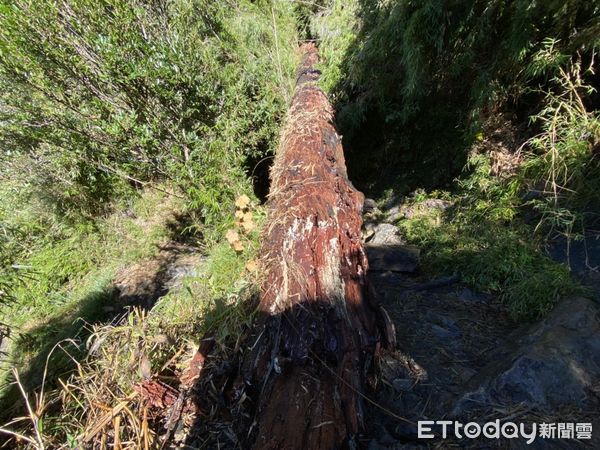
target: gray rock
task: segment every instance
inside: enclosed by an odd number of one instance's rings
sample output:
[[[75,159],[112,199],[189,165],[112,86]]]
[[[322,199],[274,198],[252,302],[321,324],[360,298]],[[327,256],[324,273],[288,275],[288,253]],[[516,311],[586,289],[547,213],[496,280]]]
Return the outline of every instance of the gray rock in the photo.
[[[377,204],[374,200],[369,198],[365,198],[363,205],[363,214],[366,214],[371,212],[377,209]]]
[[[600,235],[589,232],[577,239],[570,239],[562,235],[556,236],[550,240],[547,246],[547,252],[552,259],[558,262],[568,265],[575,274],[583,274],[587,272],[594,272],[600,265]]]
[[[382,223],[373,227],[372,230],[373,231],[372,236],[369,240],[369,244],[380,245],[398,245],[403,243],[402,239],[398,233],[398,229],[396,226],[386,223]]]
[[[437,209],[443,211],[445,210],[452,205],[452,202],[447,200],[437,199],[427,199],[420,203],[420,205],[425,207],[429,209]]]
[[[404,218],[404,214],[400,205],[396,205],[391,208],[387,211],[386,218],[387,222],[393,223],[398,221],[403,218]]]
[[[559,359],[553,360],[544,357],[538,358],[532,355],[525,355],[516,359],[510,368],[496,379],[494,383],[494,390],[510,399],[511,403],[526,403],[530,405],[544,405],[551,404],[560,405],[568,403],[577,403],[583,400],[585,396],[582,383],[573,376],[563,376],[564,372],[569,372],[570,368]]]
[[[362,234],[363,240],[364,242],[368,242],[374,236],[375,232],[375,230],[378,224],[374,222],[368,221],[364,221],[363,224]]]
[[[534,189],[526,191],[521,197],[522,202],[527,202],[532,200],[539,199],[543,197],[543,192],[539,190],[532,190]]]
[[[170,289],[181,285],[183,280],[187,277],[192,277],[197,275],[197,270],[196,266],[188,266],[185,265],[181,266],[169,266],[167,269],[167,280],[165,284]]]
[[[394,245],[378,245],[370,242],[365,245],[365,249],[369,262],[369,267],[371,271],[386,271],[410,273],[415,271],[419,261],[420,251],[417,247],[412,246]]]
[[[417,215],[421,215],[429,211],[434,210],[444,211],[452,205],[452,202],[446,200],[438,199],[426,199],[426,200],[404,208],[402,210],[404,218],[409,219],[414,217]]]
[[[172,262],[168,264],[165,270],[165,277],[164,286],[168,289],[180,288],[185,278],[194,277],[198,275],[198,266],[201,261],[205,259],[205,257],[198,254],[191,253],[193,254],[185,254],[177,258]]]
[[[402,197],[396,196],[394,195],[382,206],[384,214],[384,220],[389,223],[394,223],[403,218],[403,214],[402,210],[403,208],[402,201]]]
[[[394,207],[398,205],[402,202],[402,197],[396,195],[392,195],[389,200],[385,202],[384,207],[386,211],[387,211]]]
[[[485,369],[492,376],[479,387],[463,396],[456,405],[452,414],[459,415],[466,411],[494,403],[514,404],[523,403],[531,407],[550,411],[569,406],[580,407],[588,401],[594,402],[594,392],[600,384],[600,330],[599,307],[591,300],[583,298],[564,299],[547,318],[530,328],[526,334],[517,340],[518,349],[506,358]]]

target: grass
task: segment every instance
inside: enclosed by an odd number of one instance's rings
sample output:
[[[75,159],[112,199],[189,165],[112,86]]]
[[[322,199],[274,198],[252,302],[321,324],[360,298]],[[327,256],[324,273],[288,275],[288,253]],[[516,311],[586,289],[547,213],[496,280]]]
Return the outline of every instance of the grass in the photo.
[[[105,405],[105,410],[131,397],[135,385],[141,382],[149,375],[153,378],[177,386],[178,377],[188,367],[190,359],[198,348],[199,340],[208,332],[214,335],[221,352],[231,352],[225,348],[233,345],[250,326],[253,319],[253,296],[255,289],[252,276],[244,267],[251,253],[238,255],[224,244],[219,244],[210,250],[206,258],[199,264],[196,274],[183,280],[182,285],[161,298],[150,312],[135,311],[119,324],[94,326],[89,339],[89,356],[79,364],[77,373],[64,382],[60,394],[64,399],[61,412],[47,417],[53,430],[43,437],[50,442],[68,437],[75,449],[81,442],[81,438],[95,428],[102,414],[97,405]],[[157,444],[162,425],[150,426],[150,432],[140,425],[140,418],[144,417],[144,402],[137,399],[128,405],[128,410],[119,415],[120,419],[119,435],[122,442],[134,443],[132,449],[146,441]],[[108,442],[114,442],[115,435],[114,424],[110,423],[103,432]]]
[[[572,279],[567,267],[551,260],[542,250],[542,241],[532,235],[532,227],[517,220],[504,221],[499,219],[514,214],[500,210],[483,212],[480,202],[469,203],[458,197],[445,194],[456,203],[452,208],[443,212],[438,210],[423,209],[410,219],[402,220],[399,224],[402,233],[408,241],[423,247],[423,262],[426,271],[442,273],[458,273],[464,282],[479,291],[498,294],[516,319],[526,321],[539,318],[551,310],[561,297],[577,291],[577,285]],[[417,210],[420,200],[416,200]]]
[[[539,92],[544,95],[542,111],[530,117],[530,125],[538,125],[538,133],[528,139],[519,139],[512,125],[504,120],[501,115],[491,115],[478,133],[471,149],[466,169],[454,185],[453,194],[434,192],[430,194],[452,200],[454,207],[443,212],[425,209],[410,219],[400,223],[400,228],[409,240],[424,247],[426,264],[435,271],[460,273],[464,281],[480,291],[498,293],[517,319],[530,320],[542,317],[564,296],[581,291],[581,287],[573,280],[567,266],[551,260],[543,250],[544,244],[559,235],[572,239],[578,239],[577,229],[583,234],[597,228],[599,162],[593,151],[600,141],[600,117],[596,110],[587,110],[582,94],[591,95],[595,90],[584,82],[584,77],[593,74],[593,66],[583,67],[580,60],[557,68],[549,90]],[[413,198],[413,209],[419,212],[418,204],[428,197],[421,194]]]
[[[17,284],[10,275],[12,303],[4,307],[2,320],[14,329],[5,366],[0,371],[2,406],[13,406],[25,390],[33,407],[19,429],[33,447],[82,448],[82,437],[95,433],[101,443],[116,446],[119,440],[136,449],[156,443],[160,428],[147,419],[147,407],[135,393],[135,386],[149,377],[177,387],[178,380],[206,332],[215,336],[220,350],[229,355],[240,350],[240,338],[251,326],[258,275],[252,264],[258,255],[258,231],[265,216],[261,208],[242,206],[233,216],[233,198],[249,187],[242,167],[249,158],[261,158],[275,149],[277,129],[289,96],[296,62],[292,5],[277,1],[268,7],[242,1],[231,19],[220,6],[206,17],[187,13],[188,2],[175,2],[177,22],[155,22],[151,15],[140,21],[127,2],[116,2],[130,24],[147,26],[133,37],[151,35],[152,51],[170,63],[151,68],[145,60],[135,61],[117,45],[103,57],[117,68],[133,61],[145,70],[133,77],[121,72],[106,77],[115,92],[137,96],[138,86],[155,85],[157,91],[144,92],[140,114],[105,114],[114,110],[112,102],[86,102],[81,110],[102,111],[75,123],[76,129],[56,136],[57,129],[36,126],[48,117],[72,117],[52,96],[39,98],[48,107],[23,110],[22,130],[36,129],[42,142],[58,140],[53,178],[48,170],[16,187],[24,198],[37,191],[26,184],[33,181],[60,210],[66,202],[79,209],[83,192],[92,204],[103,198],[121,198],[111,214],[92,221],[56,220],[27,197],[28,212],[10,218],[10,200],[0,203],[0,227],[15,222],[28,238],[0,232],[2,267],[20,266]],[[484,129],[473,139],[483,147],[469,155],[469,167],[453,193],[422,191],[411,200],[415,207],[431,197],[448,199],[455,205],[444,212],[423,208],[398,224],[407,240],[422,246],[426,271],[458,274],[474,289],[499,295],[517,319],[530,320],[543,316],[562,296],[578,291],[566,267],[550,260],[542,251],[543,237],[525,217],[533,209],[541,227],[562,228],[576,205],[585,219],[597,209],[598,158],[591,158],[599,143],[598,113],[588,111],[581,95],[592,96],[592,89],[583,82],[581,62],[552,76],[544,87],[544,108],[531,118],[540,133],[526,142],[522,165],[502,176],[495,175]],[[310,6],[315,19],[306,21],[320,40],[323,76],[321,83],[341,107],[340,123],[346,123],[347,137],[360,136],[369,152],[355,154],[353,161],[381,181],[381,162],[394,155],[393,182],[402,186],[401,166],[406,178],[438,186],[460,167],[469,150],[471,129],[480,125],[465,114],[479,111],[471,103],[488,92],[469,80],[471,55],[450,51],[456,73],[447,73],[447,60],[438,58],[439,23],[450,23],[450,42],[464,42],[455,49],[472,48],[462,35],[464,14],[440,15],[434,5],[381,7],[368,12],[369,3],[333,1]],[[120,269],[158,256],[162,245],[179,237],[183,202],[160,191],[149,191],[131,200],[127,182],[98,170],[83,153],[73,160],[71,140],[81,135],[79,128],[102,133],[85,140],[89,148],[103,155],[121,171],[151,183],[156,169],[184,190],[184,201],[199,214],[192,224],[209,244],[194,273],[158,300],[150,311],[138,309],[115,319],[115,294],[112,282]],[[29,65],[38,71],[40,83],[51,93],[55,86],[42,76],[53,68],[45,63],[64,59],[63,51],[76,51],[81,45],[57,46],[43,36],[36,41],[57,58],[28,59],[22,71],[13,57],[15,73],[27,73]],[[15,35],[24,30],[37,30],[48,14],[43,7],[7,23]],[[115,41],[126,37],[90,5],[91,16],[81,15],[81,21],[100,24],[102,43],[106,29],[113,32]],[[79,81],[96,62],[78,53],[75,76],[66,77],[64,85],[84,87]],[[542,185],[543,196],[523,206],[522,193]],[[10,54],[28,56],[30,39],[6,48]],[[151,164],[131,165],[131,149],[144,152]],[[146,39],[124,39],[146,56]],[[166,107],[154,121],[145,122],[156,104]],[[455,88],[434,96],[445,79]],[[472,77],[491,87],[485,70]],[[20,91],[8,89],[16,105],[22,104]],[[29,164],[14,168],[14,174],[29,173]],[[88,170],[74,170],[74,160]],[[13,188],[4,179],[0,190]],[[491,81],[499,77],[490,65]],[[0,272],[0,291],[4,290],[4,276]],[[189,104],[179,105],[179,98],[189,99]],[[524,41],[525,49],[538,47]],[[87,99],[85,90],[76,98]],[[219,241],[225,234],[231,241]]]
[[[35,406],[42,443],[51,447],[80,448],[82,437],[97,425],[103,411],[131,395],[135,385],[149,375],[170,380],[186,367],[202,336],[210,331],[223,349],[234,344],[252,322],[257,273],[248,263],[255,259],[258,249],[258,235],[265,214],[261,207],[245,205],[244,223],[238,222],[234,227],[238,232],[244,250],[236,252],[228,242],[217,243],[204,251],[205,256],[199,258],[193,276],[185,277],[178,286],[159,299],[150,312],[138,309],[115,320],[116,303],[112,281],[119,269],[157,256],[161,246],[177,237],[173,222],[181,212],[179,200],[149,190],[134,202],[119,207],[88,234],[76,233],[69,239],[44,245],[30,254],[26,261],[33,275],[16,291],[14,303],[7,308],[4,321],[13,326],[14,337],[9,348],[9,358],[3,373],[2,400],[6,406],[17,403],[22,394],[16,384],[5,384],[18,376],[31,402],[35,397],[44,407]],[[140,419],[143,415],[143,402],[136,400],[130,404],[120,417],[122,442],[136,442],[141,446],[144,439],[154,440],[156,429],[140,427]],[[30,420],[20,424],[19,432],[37,442]],[[45,380],[45,398],[37,397]]]
[[[12,335],[0,373],[3,387],[2,392],[3,401],[13,402],[15,391],[6,383],[11,381],[10,369],[15,368],[22,372],[22,380],[26,387],[35,387],[39,381],[48,352],[57,342],[67,339],[75,339],[80,343],[89,332],[87,328],[93,323],[108,319],[107,309],[113,302],[113,290],[111,280],[118,269],[141,259],[150,257],[158,251],[159,247],[170,239],[168,225],[180,207],[175,199],[155,192],[146,192],[139,198],[122,207],[93,227],[76,227],[62,231],[63,239],[56,238],[42,241],[19,261],[26,268],[25,277],[13,292],[13,301],[2,308],[3,322],[10,326]],[[68,360],[57,354],[52,363],[53,371],[58,373],[69,367]]]

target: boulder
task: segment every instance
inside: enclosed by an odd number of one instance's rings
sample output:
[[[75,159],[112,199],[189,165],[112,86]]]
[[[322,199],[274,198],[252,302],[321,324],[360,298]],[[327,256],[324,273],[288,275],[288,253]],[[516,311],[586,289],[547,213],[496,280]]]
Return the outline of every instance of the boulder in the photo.
[[[374,200],[369,198],[365,198],[363,205],[363,214],[367,214],[372,212],[376,210],[377,208],[377,204]]]
[[[417,216],[424,215],[428,213],[433,210],[444,211],[449,208],[452,204],[452,202],[446,200],[438,199],[427,199],[412,205],[403,207],[401,211],[403,218],[410,219]]]
[[[384,271],[411,273],[415,271],[419,261],[420,251],[417,247],[406,245],[389,245],[373,244],[370,242],[365,245],[365,249],[369,263],[369,269],[372,271]]]
[[[545,319],[533,326],[517,340],[517,350],[503,360],[484,370],[483,376],[477,378],[486,380],[480,386],[464,395],[456,404],[453,414],[458,416],[468,411],[491,405],[493,403],[511,405],[522,403],[530,407],[552,412],[565,407],[578,407],[598,401],[600,390],[600,309],[593,300],[578,297],[563,300]]]
[[[398,221],[403,218],[404,218],[403,207],[400,205],[396,205],[389,209],[386,214],[386,220],[390,223],[394,223]]]
[[[404,243],[401,237],[398,232],[398,228],[392,224],[386,223],[381,223],[371,227],[372,232],[369,239],[368,238],[368,243],[374,245],[400,245]]]

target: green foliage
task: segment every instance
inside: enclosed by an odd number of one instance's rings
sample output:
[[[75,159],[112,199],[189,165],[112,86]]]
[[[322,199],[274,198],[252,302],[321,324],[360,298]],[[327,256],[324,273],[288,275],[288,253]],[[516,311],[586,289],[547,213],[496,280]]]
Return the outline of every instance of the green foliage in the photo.
[[[486,139],[482,133],[481,142],[470,155],[465,176],[458,181],[454,208],[451,214],[442,216],[438,213],[401,222],[400,226],[410,240],[424,246],[427,260],[433,270],[460,273],[465,281],[480,290],[499,293],[517,319],[528,320],[540,317],[553,307],[559,298],[579,290],[570,277],[568,268],[549,259],[542,251],[543,240],[535,235],[531,225],[523,222],[524,212],[532,209],[538,213],[534,218],[538,229],[550,234],[563,233],[571,237],[597,220],[600,166],[594,151],[600,140],[599,113],[588,111],[580,94],[591,93],[591,88],[583,83],[581,65],[556,66],[551,90],[544,93],[543,108],[532,120],[541,123],[541,132],[524,143],[520,163],[508,175],[494,174],[492,155],[486,148]],[[536,196],[531,200],[526,200],[532,191]]]
[[[181,202],[154,192],[146,192],[142,197],[125,205],[110,216],[94,225],[66,228],[46,242],[36,242],[26,251],[9,253],[18,266],[26,268],[18,283],[10,279],[12,301],[2,307],[2,321],[9,325],[17,339],[11,355],[11,361],[19,367],[26,367],[27,360],[39,354],[46,354],[55,343],[66,337],[74,337],[86,324],[79,319],[92,322],[103,317],[102,307],[107,303],[100,299],[111,296],[110,282],[118,268],[138,260],[152,256],[169,237],[168,223],[174,212],[182,208]]]
[[[3,200],[0,204],[0,306],[14,300],[14,290],[30,278],[29,268],[21,262],[35,245],[44,239],[44,231],[48,231],[39,217],[27,217],[23,212],[17,213],[10,211],[10,204],[19,204],[9,190],[0,188],[0,196]]]
[[[580,62],[556,68],[557,75],[552,78],[552,89],[545,93],[544,108],[530,119],[543,130],[528,141],[526,147],[528,151],[525,162],[521,170],[522,178],[530,189],[539,189],[540,195],[529,202],[541,215],[540,224],[547,233],[557,232],[569,234],[584,229],[591,223],[597,220],[597,213],[600,209],[600,160],[597,155],[600,144],[600,112],[588,109],[585,103],[585,96],[591,96],[596,90],[584,82],[583,75],[594,73],[592,64],[583,71]]]
[[[331,0],[325,13],[316,16],[313,29],[322,37],[321,52],[329,57],[323,69],[327,87],[338,102],[338,120],[348,151],[348,162],[351,175],[362,187],[376,194],[393,183],[399,191],[410,191],[416,187],[435,188],[449,182],[461,173],[481,115],[508,107],[519,114],[531,114],[531,104],[539,101],[530,88],[546,87],[555,70],[579,54],[588,61],[600,44],[600,7],[595,3],[582,0],[532,2],[525,0],[473,0],[458,2],[445,2],[440,0],[402,1],[355,0],[343,3]]]
[[[61,396],[60,402],[42,412],[45,425],[42,435],[46,444],[62,443],[70,437],[75,442],[98,422],[95,409],[88,406],[100,402],[110,404],[117,398],[128,396],[149,370],[152,375],[171,375],[174,368],[180,371],[189,368],[189,360],[197,350],[200,338],[209,333],[215,337],[222,352],[237,351],[240,337],[249,329],[254,318],[255,275],[244,267],[256,254],[259,233],[255,231],[244,235],[244,252],[237,254],[228,243],[220,243],[207,250],[206,255],[198,255],[194,273],[183,278],[180,285],[172,288],[148,311],[134,309],[121,320],[113,320],[102,311],[104,306],[115,304],[111,283],[115,267],[139,259],[135,252],[135,221],[124,220],[122,214],[115,213],[108,218],[105,226],[112,232],[103,236],[106,247],[113,249],[118,245],[128,250],[114,263],[98,263],[106,269],[95,268],[76,282],[63,288],[71,300],[69,308],[49,307],[49,317],[39,326],[31,327],[19,337],[18,346],[11,354],[21,357],[21,369],[36,354],[42,355],[31,362],[30,370],[43,371],[46,356],[56,342],[69,338],[50,358],[52,374],[58,373],[67,388],[57,389],[50,385],[46,386],[46,401]],[[133,207],[137,219],[142,219],[144,224],[155,223],[149,235],[165,229],[165,221],[156,216],[156,209],[162,199],[147,195]],[[123,435],[127,436],[132,430],[124,418]],[[160,241],[152,240],[147,250],[155,250]],[[255,212],[255,220],[265,213],[260,209]],[[154,211],[153,215],[143,216],[145,210]],[[76,366],[76,370],[67,378],[69,370]],[[132,405],[133,414],[141,413]]]
[[[291,88],[296,63],[294,18],[288,2],[232,0],[217,3],[205,0],[145,1],[123,1],[119,0],[47,2],[17,0],[0,2],[0,303],[15,302],[3,309],[3,321],[13,327],[15,333],[28,333],[39,324],[59,318],[89,320],[102,311],[82,311],[93,293],[77,291],[101,278],[104,285],[91,290],[103,293],[118,265],[150,256],[170,232],[162,221],[152,222],[177,199],[183,200],[177,207],[193,218],[186,225],[209,246],[233,223],[233,200],[242,192],[250,193],[251,185],[246,171],[247,161],[259,159],[273,152]],[[24,360],[44,350],[43,341],[56,342],[42,333],[22,356]],[[83,325],[55,321],[66,331],[51,336],[70,336]],[[168,197],[153,196],[141,190],[145,187],[171,193]]]
[[[520,180],[514,179],[505,179],[492,176],[492,162],[489,154],[475,153],[469,158],[466,170],[471,172],[468,177],[459,180],[457,184],[463,196],[468,202],[474,220],[487,219],[502,223],[508,223],[518,215],[522,202],[520,195],[522,188]]]
[[[459,273],[463,281],[479,291],[498,294],[507,305],[515,318],[521,320],[538,319],[551,309],[562,296],[574,292],[576,288],[567,268],[552,261],[539,251],[539,242],[532,241],[528,227],[518,225],[506,226],[501,220],[505,207],[493,208],[485,213],[476,203],[471,205],[468,199],[454,199],[459,202],[450,214],[443,214],[438,211],[430,212],[399,222],[400,229],[409,241],[422,246],[424,250],[424,264],[430,270],[445,273]],[[494,211],[497,215],[489,217],[489,211]]]
[[[15,287],[19,282],[19,275],[18,266],[13,265],[13,255],[15,251],[14,247],[17,241],[14,230],[11,229],[10,225],[0,222],[0,305],[7,303],[13,299],[13,291]]]
[[[600,176],[598,150],[600,140],[594,68],[595,55],[600,46],[600,7],[592,2],[473,0],[460,2],[355,0],[350,2],[330,1],[312,20],[313,32],[320,38],[325,87],[337,102],[338,120],[344,139],[350,176],[364,190],[376,196],[392,189],[397,195],[415,191],[412,202],[425,200],[420,192],[441,188],[454,191],[446,196],[456,203],[450,215],[435,214],[402,221],[399,225],[410,240],[425,247],[426,260],[433,270],[459,273],[475,288],[500,294],[517,317],[527,319],[542,316],[559,297],[575,289],[567,268],[555,263],[544,254],[539,230],[572,234],[597,221]]]
[[[0,143],[4,160],[11,160],[11,176],[19,176],[27,186],[63,216],[93,215],[105,210],[110,199],[123,197],[133,185],[158,180],[168,180],[189,198],[189,206],[198,211],[207,224],[215,224],[228,215],[227,209],[237,192],[250,189],[242,166],[246,157],[267,154],[273,150],[280,118],[284,112],[295,62],[292,41],[294,33],[289,4],[277,2],[183,0],[154,2],[109,0],[98,1],[32,2],[17,0],[1,3],[0,12]]]
[[[254,295],[257,287],[253,275],[244,268],[254,254],[252,250],[241,255],[235,253],[228,243],[220,243],[211,248],[206,259],[199,268],[199,274],[184,280],[182,288],[170,292],[158,302],[153,311],[152,323],[165,329],[178,329],[192,340],[211,330],[220,343],[233,336],[236,340],[242,334],[241,329],[250,327],[254,316],[251,305],[246,302]]]
[[[529,207],[537,213],[537,229],[552,235],[557,233],[572,235],[593,225],[597,219],[597,212],[600,208],[600,199],[597,194],[600,184],[600,163],[596,154],[600,139],[600,113],[585,106],[584,95],[592,95],[595,90],[584,82],[583,76],[592,72],[592,67],[582,70],[580,62],[557,66],[548,91],[538,91],[543,95],[541,111],[530,119],[532,124],[539,128],[540,132],[523,143],[520,148],[504,156],[517,161],[510,174],[495,174],[492,165],[492,156],[485,144],[476,145],[469,158],[466,175],[458,181],[458,186],[463,190],[463,194],[471,198],[473,211],[478,213],[479,217],[509,222]],[[549,57],[552,62],[562,58]]]
[[[353,1],[349,2],[340,0],[332,0],[326,7],[322,7],[316,11],[310,23],[311,33],[319,38],[319,46],[322,74],[320,81],[322,88],[327,92],[333,93],[337,86],[343,81],[343,77],[347,75],[343,70],[344,59],[352,45],[359,30],[358,9],[358,4]]]

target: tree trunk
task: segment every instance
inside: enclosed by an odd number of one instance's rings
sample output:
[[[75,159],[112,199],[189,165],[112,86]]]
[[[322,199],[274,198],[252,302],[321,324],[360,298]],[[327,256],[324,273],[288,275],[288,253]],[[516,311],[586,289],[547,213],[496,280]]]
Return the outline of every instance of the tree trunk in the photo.
[[[318,59],[316,47],[312,43],[301,46],[304,56],[299,70],[296,89],[286,121],[271,175],[272,181],[268,204],[268,220],[262,246],[261,261],[264,274],[259,309],[261,315],[257,338],[246,369],[257,398],[257,425],[255,449],[317,449],[352,448],[353,437],[363,426],[362,391],[366,375],[379,342],[378,319],[380,312],[371,302],[368,295],[366,274],[368,265],[361,239],[363,195],[352,186],[347,177],[341,139],[333,125],[333,110],[326,96],[316,83],[320,73],[313,68]]]

